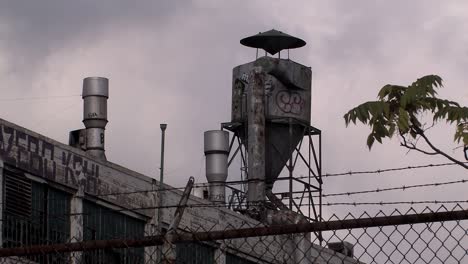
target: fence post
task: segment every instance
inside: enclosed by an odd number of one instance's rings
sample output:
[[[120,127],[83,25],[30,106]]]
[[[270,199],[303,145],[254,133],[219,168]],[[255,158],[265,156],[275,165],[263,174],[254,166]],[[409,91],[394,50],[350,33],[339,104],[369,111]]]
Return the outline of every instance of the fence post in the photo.
[[[0,204],[0,246],[3,245],[3,224],[4,220],[3,213],[4,201],[3,197],[4,197],[3,189],[4,183],[3,185],[4,180],[3,173],[4,163],[2,159],[0,159],[0,197],[2,197]]]
[[[144,264],[155,264],[159,262],[160,258],[160,247],[155,246],[144,247],[145,251]],[[146,223],[145,228],[145,233],[153,236],[159,234],[158,217],[159,209],[152,209],[152,213],[153,217]],[[151,206],[158,207],[158,194],[157,189],[159,188],[157,183],[155,179],[153,179],[152,182],[151,202]]]
[[[221,243],[218,248],[216,248],[214,255],[215,263],[218,264],[226,264],[226,256],[225,247],[226,247],[224,243]]]
[[[71,199],[70,204],[70,242],[82,242],[84,238],[83,217],[83,204],[84,190],[86,182],[86,178],[85,174],[82,170],[78,176],[78,189]],[[75,264],[82,264],[82,257],[83,253],[79,251],[77,252],[72,252],[70,256],[71,258],[70,263]]]
[[[175,264],[176,262],[176,249],[174,244],[172,243],[173,239],[173,234],[171,231],[170,233],[166,233],[166,234],[164,238],[164,243],[162,247],[163,263],[166,264]]]

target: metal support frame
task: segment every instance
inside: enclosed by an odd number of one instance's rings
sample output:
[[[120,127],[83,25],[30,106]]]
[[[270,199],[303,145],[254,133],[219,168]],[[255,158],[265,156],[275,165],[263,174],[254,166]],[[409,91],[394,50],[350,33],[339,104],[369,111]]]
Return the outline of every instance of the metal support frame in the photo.
[[[311,222],[320,222],[322,219],[322,171],[321,130],[293,118],[278,118],[273,121],[288,123],[290,128],[294,125],[300,125],[304,127],[304,136],[288,159],[286,166],[288,173],[288,177],[278,177],[276,181],[288,181],[288,192],[273,193],[282,203],[287,205],[288,209],[295,211],[304,216]],[[247,160],[247,149],[244,142],[240,139],[240,133],[244,133],[245,126],[241,123],[221,123],[221,129],[231,131],[233,135],[230,146],[230,155],[228,166],[232,164],[233,160],[240,154],[241,168],[241,181],[243,181],[248,177]],[[245,184],[241,184],[239,189],[232,186],[226,186],[231,190],[231,194],[228,200],[228,208],[241,212],[246,209],[245,192]],[[300,162],[306,166],[307,172],[306,179],[302,180],[296,177],[295,168]],[[289,129],[289,137],[292,138],[292,129]],[[303,145],[307,147],[307,150],[302,150]],[[278,206],[272,205],[278,209],[281,209]],[[277,201],[273,202],[271,204],[277,204]],[[293,140],[288,139],[290,143]]]

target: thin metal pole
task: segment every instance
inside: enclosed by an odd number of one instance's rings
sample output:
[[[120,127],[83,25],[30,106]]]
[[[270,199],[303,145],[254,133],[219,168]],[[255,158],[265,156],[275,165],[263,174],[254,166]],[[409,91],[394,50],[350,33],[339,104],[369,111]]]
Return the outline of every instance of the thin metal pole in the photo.
[[[165,135],[165,131],[167,127],[167,124],[160,124],[161,133],[161,154],[160,169],[160,173],[159,192],[158,190],[159,196],[159,205],[161,206],[165,205],[163,203],[163,194],[162,189],[163,191],[164,175],[164,159]],[[162,226],[161,228],[162,220],[162,208],[159,209],[158,218],[158,228],[160,234],[162,231]]]
[[[320,180],[319,183],[319,189],[320,187],[319,194],[319,217],[318,221],[321,222],[322,222],[322,183],[323,185],[322,176],[322,138],[321,133],[320,131],[319,138],[319,161],[318,176]],[[322,233],[323,232],[319,231],[319,237],[320,245],[322,245],[323,241]]]
[[[309,142],[308,147],[308,162],[307,166],[309,167],[308,174],[308,181],[310,187],[311,184],[311,149],[311,145],[310,141],[312,140],[310,134],[310,130],[308,127],[309,133],[308,138]],[[308,216],[310,219],[311,215],[311,209],[309,204],[308,211]],[[312,196],[311,190],[309,187],[308,191],[309,191],[309,195]],[[313,201],[313,197],[311,200]],[[288,51],[289,53],[289,48]]]
[[[162,235],[162,230],[163,232],[162,225],[163,203],[164,192],[162,191],[163,189],[164,175],[164,157],[165,135],[165,131],[167,127],[167,124],[160,124],[161,133],[161,143],[160,172],[159,191],[158,189],[159,199],[158,204],[161,208],[158,209],[157,228],[159,236],[160,235]],[[158,247],[158,252],[157,261],[160,262],[163,258],[163,252],[162,247]]]
[[[289,170],[289,202],[290,210],[292,210],[293,202],[293,152],[290,150],[292,150],[292,121],[290,117],[289,120],[289,137],[288,141],[289,147],[289,151],[291,151],[291,156],[290,154],[289,161],[289,166],[288,164]]]

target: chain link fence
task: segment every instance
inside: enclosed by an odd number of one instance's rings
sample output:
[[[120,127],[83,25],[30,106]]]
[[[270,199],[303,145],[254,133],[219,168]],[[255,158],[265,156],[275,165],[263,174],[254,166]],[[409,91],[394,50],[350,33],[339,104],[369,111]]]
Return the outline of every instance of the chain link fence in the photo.
[[[468,210],[458,205],[451,208],[441,206],[435,210],[428,208],[419,211],[412,209],[403,212],[398,210],[387,213],[381,211],[372,215],[365,213],[358,215],[349,214],[342,218],[334,215],[326,221],[313,223],[303,222],[284,222],[270,225],[243,223],[239,226],[230,226],[220,229],[217,224],[198,226],[194,228],[181,227],[177,230],[155,235],[148,232],[141,236],[130,233],[115,235],[112,240],[109,236],[95,236],[82,242],[54,243],[35,245],[2,243],[5,248],[0,249],[0,263],[220,263],[234,264],[255,263],[345,263],[349,264],[354,263],[468,263]]]

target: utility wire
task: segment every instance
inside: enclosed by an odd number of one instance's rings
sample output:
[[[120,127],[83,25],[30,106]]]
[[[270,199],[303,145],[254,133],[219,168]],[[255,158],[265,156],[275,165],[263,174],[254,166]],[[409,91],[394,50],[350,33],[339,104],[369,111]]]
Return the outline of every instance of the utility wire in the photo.
[[[38,100],[44,100],[51,99],[64,98],[68,98],[81,96],[81,94],[76,94],[74,95],[70,95],[52,96],[46,96],[30,97],[26,97],[10,98],[0,99],[0,101],[4,102],[11,101],[19,101]]]
[[[37,126],[50,121],[53,119],[57,119],[58,118],[71,109],[75,107],[78,103],[79,102],[75,102],[69,105],[68,105],[64,108],[59,111],[57,111],[56,110],[55,115],[49,116],[45,119],[41,119],[41,120],[35,122],[32,126],[33,127]]]

